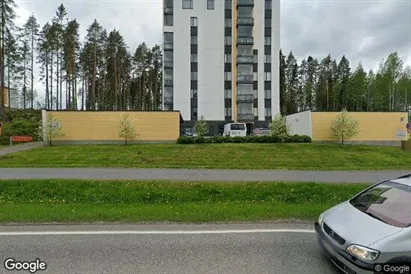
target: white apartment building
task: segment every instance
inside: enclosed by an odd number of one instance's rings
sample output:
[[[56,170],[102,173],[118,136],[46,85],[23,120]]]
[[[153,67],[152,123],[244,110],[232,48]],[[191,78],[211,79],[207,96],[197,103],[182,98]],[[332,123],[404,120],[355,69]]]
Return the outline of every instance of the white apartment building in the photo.
[[[244,122],[258,126],[265,124],[280,111],[279,92],[280,11],[280,0],[164,0],[164,9],[163,32],[164,37],[163,50],[163,110],[180,110],[185,123],[192,124],[202,116],[210,123],[220,126],[227,122]]]

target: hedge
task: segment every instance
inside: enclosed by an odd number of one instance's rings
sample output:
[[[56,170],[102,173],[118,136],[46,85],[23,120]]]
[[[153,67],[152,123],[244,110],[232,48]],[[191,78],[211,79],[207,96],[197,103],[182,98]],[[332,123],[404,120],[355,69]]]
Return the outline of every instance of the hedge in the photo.
[[[177,143],[180,144],[193,144],[216,143],[284,143],[282,142],[291,143],[309,143],[312,141],[311,137],[304,135],[291,135],[283,139],[277,136],[254,136],[238,137],[240,136],[232,137],[215,136],[208,138],[200,137],[182,136],[178,138]]]

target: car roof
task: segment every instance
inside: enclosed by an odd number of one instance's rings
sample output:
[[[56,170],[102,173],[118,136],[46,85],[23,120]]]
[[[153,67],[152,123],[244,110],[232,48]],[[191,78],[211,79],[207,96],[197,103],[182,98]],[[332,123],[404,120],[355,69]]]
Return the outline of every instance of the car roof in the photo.
[[[394,179],[391,179],[390,181],[401,184],[406,185],[411,187],[411,174],[407,174],[409,175],[405,175]]]

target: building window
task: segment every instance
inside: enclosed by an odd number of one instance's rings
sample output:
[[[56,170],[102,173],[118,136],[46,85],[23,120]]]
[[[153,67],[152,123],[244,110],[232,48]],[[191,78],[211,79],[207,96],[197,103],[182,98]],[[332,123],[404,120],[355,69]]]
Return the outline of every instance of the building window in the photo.
[[[265,3],[265,9],[271,10],[272,8],[272,4],[271,0],[266,0]]]
[[[182,0],[182,8],[185,9],[193,9],[193,0]]]
[[[167,26],[173,26],[173,15],[164,15],[164,25]]]
[[[224,98],[227,99],[231,99],[232,97],[232,90],[226,89],[224,92]]]
[[[197,92],[199,92],[195,89],[192,89],[191,92],[191,98],[193,98],[197,96]]]
[[[165,32],[164,35],[164,43],[167,44],[173,44],[173,32]]]
[[[191,80],[198,80],[198,72],[191,72]]]
[[[265,45],[271,45],[271,37],[270,36],[266,36],[264,42]]]
[[[226,54],[225,53],[224,58],[225,63],[232,63],[232,55],[230,54]]]
[[[258,117],[258,108],[256,107],[254,107],[254,116],[257,117]]]
[[[266,54],[264,57],[264,62],[267,63],[271,63],[271,55],[270,54]]]
[[[225,9],[232,9],[232,0],[225,0]]]
[[[254,55],[253,56],[253,61],[256,65],[258,62],[258,55],[256,54]]]
[[[225,27],[232,27],[232,19],[230,18],[225,18]]]
[[[265,72],[264,75],[264,80],[267,81],[271,81],[271,72]]]
[[[268,117],[272,117],[272,112],[270,106],[269,108],[265,108],[265,116]]]
[[[191,44],[193,45],[197,45],[197,40],[198,40],[197,36],[191,36]]]
[[[257,99],[258,97],[258,90],[253,90],[254,95],[254,99]]]
[[[265,90],[265,94],[263,95],[265,95],[265,99],[271,99],[271,90]]]
[[[225,45],[232,45],[232,37],[230,36],[225,36]]]
[[[225,116],[232,116],[232,108],[228,107],[230,108],[225,108]]]
[[[197,63],[198,61],[198,55],[196,54],[191,54],[191,62],[193,63]]]
[[[225,72],[225,81],[231,81],[232,79],[232,73],[230,72]]]
[[[271,28],[272,21],[270,20],[272,19],[265,19],[265,27],[267,28]]]
[[[258,81],[258,76],[257,72],[253,72],[253,81]]]
[[[190,19],[190,23],[191,27],[198,27],[198,18],[196,17],[191,17]]]
[[[196,117],[197,117],[197,108],[193,108],[193,116]]]
[[[207,9],[210,10],[214,10],[215,8],[215,0],[207,0]]]

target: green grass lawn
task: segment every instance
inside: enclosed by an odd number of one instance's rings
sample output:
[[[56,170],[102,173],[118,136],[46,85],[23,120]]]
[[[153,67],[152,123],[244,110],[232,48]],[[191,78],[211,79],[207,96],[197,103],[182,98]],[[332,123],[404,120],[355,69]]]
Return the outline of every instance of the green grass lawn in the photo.
[[[9,181],[0,181],[0,223],[37,223],[60,222],[64,223],[89,222],[220,222],[247,221],[271,221],[281,219],[315,220],[321,212],[343,201],[348,199],[369,185],[366,184],[289,183],[284,182],[266,183],[169,182],[165,181],[95,181],[73,180],[13,180]]]
[[[289,143],[283,144],[213,144],[191,145],[167,144],[109,145],[86,145],[45,147],[13,154],[0,158],[0,167],[128,167],[151,168],[198,168],[221,169],[248,169],[331,170],[358,170],[407,169],[411,168],[411,156],[397,147],[355,146],[351,145],[343,146],[328,144],[293,144]]]

